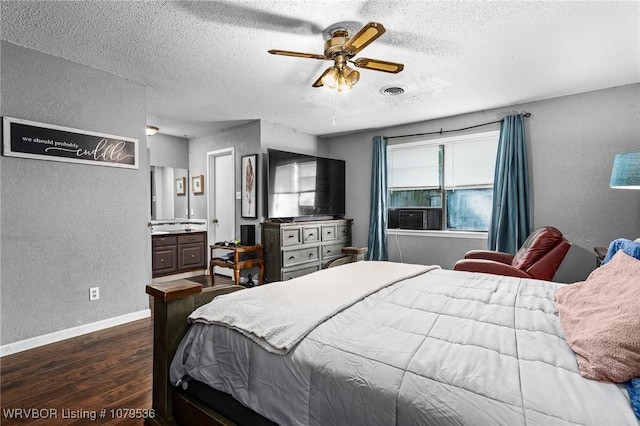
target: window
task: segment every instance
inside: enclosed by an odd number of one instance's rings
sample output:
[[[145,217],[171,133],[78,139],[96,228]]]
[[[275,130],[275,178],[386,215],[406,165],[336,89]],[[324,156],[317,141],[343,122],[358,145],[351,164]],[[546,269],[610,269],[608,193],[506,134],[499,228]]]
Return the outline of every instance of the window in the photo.
[[[491,217],[494,172],[499,134],[498,130],[484,133],[391,145],[387,147],[389,205],[390,213],[401,210],[430,210],[429,217],[433,218],[434,213],[444,219],[443,224],[436,220],[436,229],[475,231],[488,231]],[[404,227],[390,219],[389,227]],[[415,226],[410,229],[423,229],[425,226]],[[435,229],[429,225],[427,229]]]

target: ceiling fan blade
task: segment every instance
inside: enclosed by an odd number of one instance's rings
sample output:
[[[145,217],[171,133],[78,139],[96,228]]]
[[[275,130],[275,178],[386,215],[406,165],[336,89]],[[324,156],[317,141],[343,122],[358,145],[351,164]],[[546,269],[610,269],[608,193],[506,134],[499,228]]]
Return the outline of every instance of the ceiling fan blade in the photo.
[[[213,22],[217,22],[236,25],[243,27],[282,32],[289,34],[308,35],[313,35],[322,34],[323,29],[313,22],[301,19],[290,17],[267,11],[247,5],[241,5],[234,1],[172,1],[169,5],[177,7],[191,14],[197,18]],[[243,2],[246,3],[253,3],[257,4],[257,2]]]
[[[354,55],[359,52],[387,31],[382,24],[377,22],[369,22],[343,45],[343,49]]]
[[[312,87],[321,87],[324,85],[322,81],[322,80],[330,71],[333,67],[328,67],[317,80],[313,83]]]
[[[404,68],[404,64],[386,61],[374,59],[364,58],[359,58],[352,62],[356,67],[368,69],[390,73],[400,73]]]
[[[274,49],[272,49],[267,52],[275,55],[280,55],[287,56],[307,58],[322,60],[326,60],[331,59],[324,56],[324,55],[308,53],[290,51]]]

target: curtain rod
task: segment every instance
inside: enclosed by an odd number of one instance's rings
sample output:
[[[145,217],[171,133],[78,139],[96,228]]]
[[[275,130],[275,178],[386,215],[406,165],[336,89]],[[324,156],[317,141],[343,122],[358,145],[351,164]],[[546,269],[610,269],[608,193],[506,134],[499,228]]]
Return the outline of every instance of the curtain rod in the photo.
[[[500,119],[500,120],[484,123],[463,128],[458,129],[446,130],[440,129],[440,131],[421,133],[404,135],[394,136],[385,136],[386,139],[402,138],[407,137],[421,136],[439,134],[462,131],[466,130],[498,123],[500,123],[505,119]],[[522,115],[525,117],[530,117],[532,114],[527,112]]]

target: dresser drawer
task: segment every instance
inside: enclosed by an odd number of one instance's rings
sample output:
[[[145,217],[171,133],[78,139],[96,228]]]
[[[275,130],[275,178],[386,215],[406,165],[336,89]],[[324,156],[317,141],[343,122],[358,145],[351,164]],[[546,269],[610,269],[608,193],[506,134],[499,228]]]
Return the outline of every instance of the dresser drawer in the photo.
[[[329,225],[322,225],[322,241],[328,241],[337,239],[337,225],[333,224]]]
[[[288,246],[301,244],[302,241],[301,228],[282,228],[282,246]]]
[[[283,250],[282,265],[284,267],[297,264],[306,262],[319,260],[319,249],[318,245],[313,247]]]
[[[318,226],[313,226],[309,227],[303,227],[303,243],[305,244],[312,243],[320,241],[320,227]]]
[[[169,245],[176,245],[177,243],[177,236],[173,235],[175,236],[152,236],[152,247],[166,246]]]
[[[315,272],[320,269],[320,265],[314,265],[312,266],[306,266],[302,268],[291,269],[283,270],[282,273],[282,281],[288,280]]]
[[[201,243],[205,241],[205,234],[201,233],[199,234],[190,234],[182,235],[178,236],[178,244],[180,244]]]
[[[325,260],[333,258],[339,256],[343,255],[342,250],[345,246],[345,244],[341,243],[340,244],[336,244],[324,245],[322,248],[322,259]]]
[[[177,271],[177,258],[176,245],[172,246],[169,246],[153,250],[152,255],[152,269],[154,274],[162,274],[171,273]]]
[[[337,237],[340,239],[350,239],[351,237],[351,226],[346,224],[341,224],[337,225]]]
[[[202,244],[194,244],[185,244],[178,247],[178,269],[184,269],[200,267],[205,268],[206,264],[204,248]]]

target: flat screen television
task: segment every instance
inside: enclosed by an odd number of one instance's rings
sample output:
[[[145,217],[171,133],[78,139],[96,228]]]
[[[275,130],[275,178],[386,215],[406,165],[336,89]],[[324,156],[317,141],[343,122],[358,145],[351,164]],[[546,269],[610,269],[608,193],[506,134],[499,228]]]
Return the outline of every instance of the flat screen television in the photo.
[[[315,216],[324,216],[343,217],[345,213],[345,161],[271,149],[268,149],[267,189],[268,193],[268,219],[284,219],[307,218]]]

